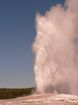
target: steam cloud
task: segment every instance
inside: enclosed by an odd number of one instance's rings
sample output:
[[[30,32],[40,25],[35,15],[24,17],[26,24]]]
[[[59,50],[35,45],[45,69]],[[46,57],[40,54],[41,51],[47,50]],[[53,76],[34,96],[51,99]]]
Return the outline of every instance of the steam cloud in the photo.
[[[62,6],[59,4],[53,7],[48,11],[47,10],[44,16],[37,14],[36,19],[36,31],[37,35],[33,45],[33,47],[35,55],[35,67],[34,65],[35,76],[37,91],[38,92],[42,93],[51,92],[58,91],[56,92],[63,93],[78,94],[78,38],[77,40],[78,34],[78,0],[66,0],[64,6]]]

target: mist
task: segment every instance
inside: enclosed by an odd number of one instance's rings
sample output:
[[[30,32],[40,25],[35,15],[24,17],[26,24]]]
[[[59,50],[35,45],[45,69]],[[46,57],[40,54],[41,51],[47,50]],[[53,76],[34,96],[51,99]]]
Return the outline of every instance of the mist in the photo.
[[[35,40],[33,44],[33,48],[35,56],[34,72],[35,72],[36,91],[39,93],[46,93],[50,92],[54,93],[55,92],[62,93],[66,93],[78,95],[78,0],[65,0],[64,6],[57,4],[56,6],[52,6],[49,11],[46,11],[44,15],[42,15],[39,13],[36,14],[36,36]]]

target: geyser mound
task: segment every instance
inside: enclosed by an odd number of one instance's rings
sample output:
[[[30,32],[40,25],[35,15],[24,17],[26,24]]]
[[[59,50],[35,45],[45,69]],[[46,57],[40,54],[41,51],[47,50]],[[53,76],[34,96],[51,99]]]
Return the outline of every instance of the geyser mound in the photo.
[[[34,95],[23,97],[18,98],[14,99],[6,100],[2,100],[0,101],[0,105],[78,105],[78,97],[73,95],[59,94],[36,94]]]
[[[53,7],[48,11],[47,10],[44,16],[37,14],[36,19],[36,31],[37,35],[33,45],[34,53],[35,51],[35,67],[34,65],[35,76],[37,91],[41,93],[52,92],[56,91],[60,93],[65,93],[78,94],[78,56],[78,43],[77,39],[78,35],[78,29],[77,31],[78,25],[78,0],[66,0],[64,6],[62,6],[59,4]]]

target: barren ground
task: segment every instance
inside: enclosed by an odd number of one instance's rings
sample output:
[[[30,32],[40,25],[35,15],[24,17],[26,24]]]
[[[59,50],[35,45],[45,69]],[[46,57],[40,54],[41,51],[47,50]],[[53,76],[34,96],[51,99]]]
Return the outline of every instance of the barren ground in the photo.
[[[17,98],[16,99],[6,100],[0,100],[0,105],[78,105],[78,96],[71,95],[61,94],[47,94],[37,95],[35,94],[30,96]]]

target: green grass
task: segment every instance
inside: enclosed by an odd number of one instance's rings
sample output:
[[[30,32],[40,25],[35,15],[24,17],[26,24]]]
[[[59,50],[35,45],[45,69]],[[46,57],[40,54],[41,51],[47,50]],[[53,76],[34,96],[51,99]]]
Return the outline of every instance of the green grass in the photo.
[[[16,89],[12,88],[14,89],[4,88],[0,88],[0,99],[6,99],[15,98],[23,96],[31,95],[34,88],[28,88],[18,89],[14,88]]]

